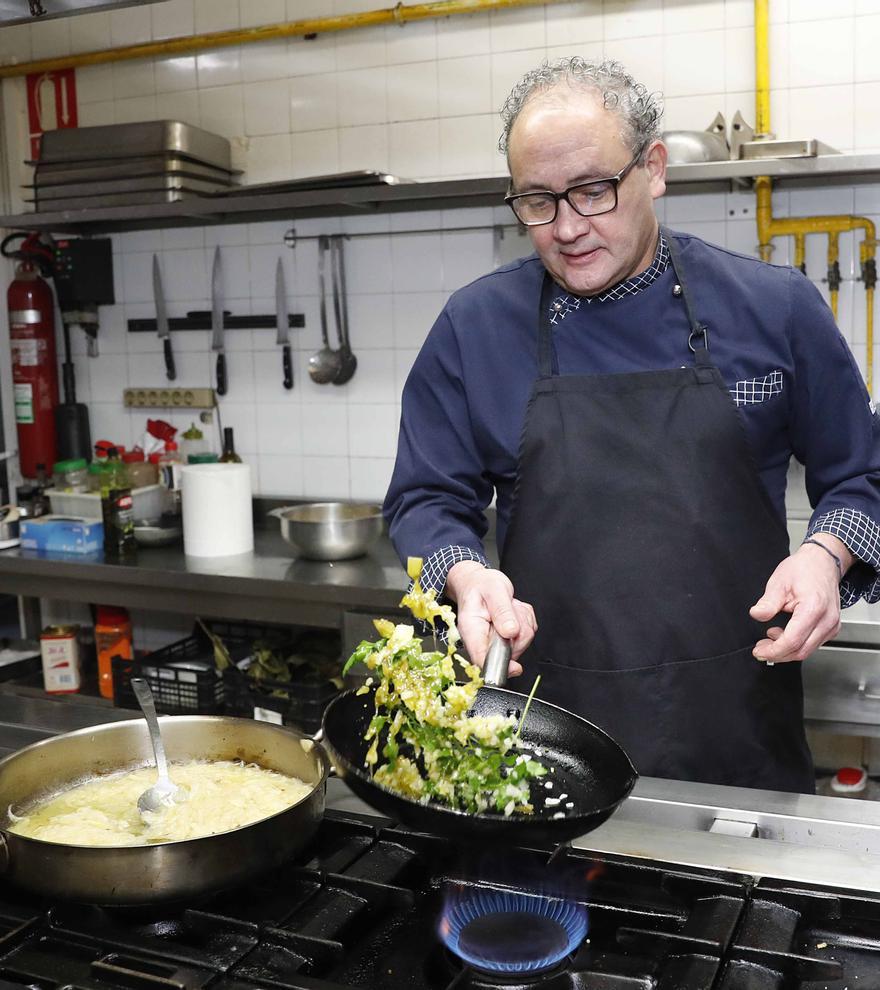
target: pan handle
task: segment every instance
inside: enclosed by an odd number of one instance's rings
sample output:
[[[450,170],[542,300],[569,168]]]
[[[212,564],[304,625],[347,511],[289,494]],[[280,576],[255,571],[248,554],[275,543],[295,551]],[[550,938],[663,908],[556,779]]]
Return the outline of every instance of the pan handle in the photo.
[[[338,772],[327,749],[323,744],[324,740],[324,732],[323,726],[314,733],[308,736],[311,742],[323,749],[328,759],[329,766],[328,777],[337,777],[341,776]]]
[[[511,657],[511,648],[510,641],[495,633],[488,649],[483,668],[483,680],[486,685],[494,687],[503,687],[507,684],[508,672],[508,667]]]

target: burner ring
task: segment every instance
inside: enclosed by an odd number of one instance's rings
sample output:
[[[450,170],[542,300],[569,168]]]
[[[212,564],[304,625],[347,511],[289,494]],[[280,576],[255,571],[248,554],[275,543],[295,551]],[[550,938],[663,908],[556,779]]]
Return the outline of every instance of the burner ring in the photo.
[[[482,971],[495,974],[535,973],[552,968],[580,944],[587,932],[587,909],[579,903],[560,899],[506,891],[482,890],[467,894],[463,892],[447,903],[441,924],[441,934],[448,948],[463,961]]]

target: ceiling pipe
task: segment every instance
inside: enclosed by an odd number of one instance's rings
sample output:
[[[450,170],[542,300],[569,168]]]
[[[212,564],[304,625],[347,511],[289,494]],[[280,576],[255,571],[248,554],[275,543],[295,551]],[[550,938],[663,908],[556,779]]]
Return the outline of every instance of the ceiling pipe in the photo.
[[[430,2],[410,4],[397,3],[394,7],[328,17],[311,18],[283,23],[194,35],[28,62],[0,67],[0,79],[40,72],[46,72],[143,58],[190,54],[222,47],[349,30],[388,24],[402,24],[429,19],[530,6],[544,6],[557,0],[434,0]]]

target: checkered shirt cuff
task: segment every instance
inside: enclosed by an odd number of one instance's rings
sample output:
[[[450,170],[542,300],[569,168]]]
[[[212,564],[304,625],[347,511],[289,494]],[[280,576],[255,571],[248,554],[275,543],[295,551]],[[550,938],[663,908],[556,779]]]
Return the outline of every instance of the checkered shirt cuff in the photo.
[[[435,590],[438,600],[443,595],[449,570],[457,563],[470,560],[478,562],[485,567],[489,567],[487,558],[479,552],[468,547],[460,546],[449,546],[438,549],[424,560],[420,578],[420,584],[423,590]]]
[[[840,583],[840,607],[847,608],[864,597],[869,604],[880,600],[880,526],[871,518],[858,510],[841,508],[830,511],[813,520],[809,527],[806,538],[811,538],[817,533],[827,533],[840,539],[863,566],[853,566]]]
[[[424,559],[419,581],[423,591],[431,590],[435,591],[437,600],[442,600],[448,572],[454,564],[467,560],[473,560],[488,568],[488,559],[479,552],[465,546],[448,546],[439,549]],[[414,619],[414,624],[422,636],[433,634],[439,642],[445,645],[447,641],[447,628],[444,621],[437,619],[433,628],[426,622]],[[412,590],[412,581],[407,590]]]

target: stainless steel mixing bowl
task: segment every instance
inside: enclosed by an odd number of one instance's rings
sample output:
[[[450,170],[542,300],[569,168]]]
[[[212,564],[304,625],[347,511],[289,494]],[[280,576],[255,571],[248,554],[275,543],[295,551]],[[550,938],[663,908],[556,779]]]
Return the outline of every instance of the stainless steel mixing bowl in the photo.
[[[383,523],[381,507],[374,503],[319,502],[273,509],[269,514],[279,519],[283,539],[297,550],[300,556],[315,560],[332,561],[364,556],[382,533]]]

